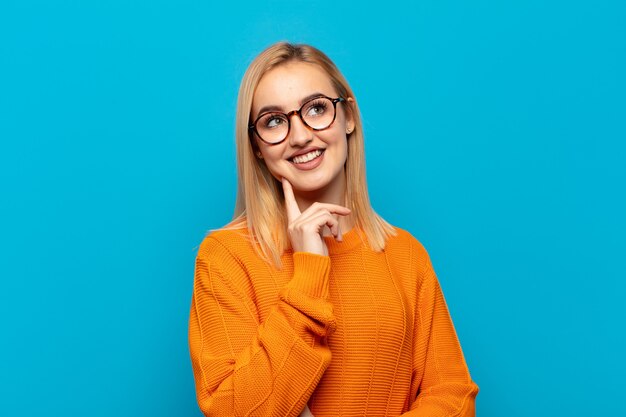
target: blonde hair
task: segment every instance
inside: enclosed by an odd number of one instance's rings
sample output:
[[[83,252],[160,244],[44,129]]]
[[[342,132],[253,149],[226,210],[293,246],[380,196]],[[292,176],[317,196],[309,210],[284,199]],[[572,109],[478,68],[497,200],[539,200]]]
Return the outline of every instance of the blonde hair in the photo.
[[[287,221],[282,184],[272,176],[264,162],[257,161],[254,154],[257,145],[250,135],[249,126],[254,92],[263,75],[272,69],[289,62],[301,62],[315,64],[326,73],[339,96],[346,98],[355,98],[346,80],[332,61],[321,51],[309,45],[280,42],[270,46],[262,52],[252,61],[244,75],[239,90],[236,120],[236,139],[238,174],[238,190],[233,220],[220,230],[247,229],[255,250],[265,260],[278,268],[282,268],[280,257],[291,245],[287,230]],[[387,237],[396,234],[395,229],[372,209],[368,195],[366,179],[363,133],[359,110],[356,101],[346,101],[346,111],[350,111],[355,123],[355,127],[348,137],[347,159],[345,165],[347,206],[351,209],[355,224],[364,232],[370,247],[377,252],[384,249]]]

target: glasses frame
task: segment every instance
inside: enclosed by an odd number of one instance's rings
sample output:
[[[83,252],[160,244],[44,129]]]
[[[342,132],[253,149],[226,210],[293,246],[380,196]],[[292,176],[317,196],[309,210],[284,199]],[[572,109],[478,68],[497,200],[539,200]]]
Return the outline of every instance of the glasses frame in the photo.
[[[266,112],[258,116],[253,123],[248,126],[249,130],[253,131],[263,142],[269,145],[277,145],[285,141],[289,135],[291,127],[291,116],[297,114],[304,125],[309,129],[315,131],[322,131],[331,127],[335,121],[337,113],[336,108],[337,103],[346,101],[344,97],[331,98],[324,95],[319,95],[308,100],[297,110],[293,110],[287,113],[275,112]],[[311,102],[323,98],[330,100],[332,102],[334,111],[333,118],[329,125],[323,128],[318,129],[314,128],[307,124],[302,115],[302,109]],[[284,138],[277,142],[269,142],[262,138],[255,126],[262,117],[270,113],[285,116],[288,125],[287,127],[287,131]]]

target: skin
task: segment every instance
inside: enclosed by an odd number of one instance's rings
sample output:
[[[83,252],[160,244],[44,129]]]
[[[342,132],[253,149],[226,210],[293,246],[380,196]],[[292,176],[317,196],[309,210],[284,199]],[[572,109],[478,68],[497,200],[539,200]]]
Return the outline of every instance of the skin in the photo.
[[[308,406],[307,404],[304,409],[299,416],[300,417],[314,417],[314,416]]]
[[[350,230],[354,223],[349,209],[345,207],[346,176],[344,167],[347,156],[347,133],[354,129],[354,121],[346,106],[353,102],[353,98],[347,98],[348,103],[337,103],[336,120],[328,129],[321,131],[313,131],[303,124],[299,117],[295,115],[290,118],[291,127],[288,137],[278,145],[268,145],[255,135],[256,143],[262,159],[274,177],[282,182],[285,197],[290,239],[294,250],[329,255],[322,236],[331,235],[340,241],[342,232]],[[320,93],[332,98],[338,96],[327,74],[316,65],[299,62],[292,62],[277,67],[266,73],[260,81],[254,93],[252,109],[252,121],[257,118],[261,109],[266,106],[276,106],[286,113],[294,109],[300,109],[302,99],[314,93]],[[309,147],[325,148],[322,164],[310,171],[298,170],[288,159],[293,153]]]

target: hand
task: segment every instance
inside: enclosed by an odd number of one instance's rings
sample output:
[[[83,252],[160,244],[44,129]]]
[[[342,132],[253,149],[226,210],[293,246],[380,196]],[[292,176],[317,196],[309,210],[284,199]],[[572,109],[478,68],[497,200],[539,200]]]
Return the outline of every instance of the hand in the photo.
[[[314,416],[308,406],[309,405],[305,405],[305,407],[299,416],[300,417],[314,417]]]
[[[328,226],[332,234],[338,241],[342,241],[342,236],[338,220],[332,214],[347,216],[351,211],[349,208],[333,204],[315,202],[302,213],[297,204],[293,191],[292,186],[286,178],[282,178],[282,182],[288,219],[288,228],[289,236],[292,246],[294,252],[308,252],[328,256],[328,250],[322,236],[324,227]]]

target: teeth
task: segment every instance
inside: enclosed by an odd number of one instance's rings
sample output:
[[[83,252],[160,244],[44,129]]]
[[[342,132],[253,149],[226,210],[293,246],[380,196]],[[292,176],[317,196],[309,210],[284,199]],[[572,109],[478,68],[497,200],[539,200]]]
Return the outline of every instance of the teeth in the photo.
[[[317,157],[321,155],[322,151],[318,149],[310,152],[304,155],[300,155],[293,158],[294,163],[304,163],[316,158]]]

